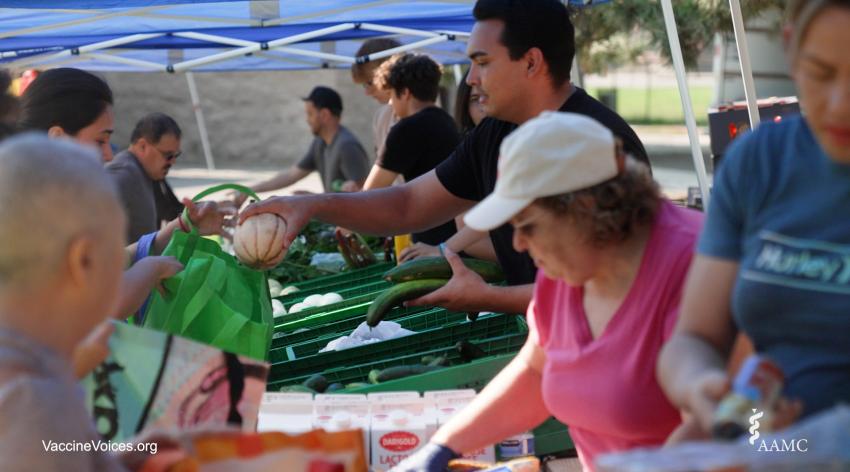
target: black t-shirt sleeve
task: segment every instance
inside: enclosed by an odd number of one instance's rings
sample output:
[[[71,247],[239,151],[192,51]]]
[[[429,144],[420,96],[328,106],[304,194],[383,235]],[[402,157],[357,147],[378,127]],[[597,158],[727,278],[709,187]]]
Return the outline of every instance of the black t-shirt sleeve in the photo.
[[[460,198],[477,201],[482,198],[478,195],[476,170],[481,166],[479,155],[476,151],[479,138],[487,120],[469,132],[448,158],[436,167],[436,174],[442,185],[451,193]]]
[[[400,174],[404,174],[408,172],[416,161],[419,145],[414,136],[409,132],[410,128],[406,122],[400,122],[391,128],[385,142],[384,153],[377,159],[376,164],[382,168]]]

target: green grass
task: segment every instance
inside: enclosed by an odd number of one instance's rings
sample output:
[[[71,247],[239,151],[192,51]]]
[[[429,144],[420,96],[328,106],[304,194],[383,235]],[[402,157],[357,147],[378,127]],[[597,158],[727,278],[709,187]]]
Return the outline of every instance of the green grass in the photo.
[[[684,118],[678,87],[662,87],[649,89],[643,88],[620,88],[616,89],[617,97],[617,112],[627,121],[632,124],[684,124]],[[690,87],[691,99],[698,126],[707,126],[707,110],[710,104],[712,92],[710,87]],[[588,93],[598,98],[599,88],[589,88]]]

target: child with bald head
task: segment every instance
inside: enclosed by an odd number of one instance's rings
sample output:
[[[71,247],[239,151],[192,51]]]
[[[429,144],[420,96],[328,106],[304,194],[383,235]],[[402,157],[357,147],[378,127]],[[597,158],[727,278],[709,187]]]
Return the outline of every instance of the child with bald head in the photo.
[[[0,453],[6,470],[123,470],[124,466],[113,455],[97,452],[48,452],[44,445],[51,441],[58,443],[85,443],[99,438],[84,405],[83,396],[72,371],[71,360],[76,346],[114,310],[124,263],[124,238],[126,222],[116,191],[95,153],[69,141],[31,135],[7,139],[0,147]]]

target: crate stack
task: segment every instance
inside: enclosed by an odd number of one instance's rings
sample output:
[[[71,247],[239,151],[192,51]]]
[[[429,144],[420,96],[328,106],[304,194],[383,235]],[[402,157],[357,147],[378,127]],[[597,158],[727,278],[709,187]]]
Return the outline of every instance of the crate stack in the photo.
[[[313,294],[338,293],[345,299],[335,304],[312,308],[277,318],[269,359],[272,364],[267,390],[271,392],[279,391],[302,383],[314,374],[321,374],[330,382],[353,386],[333,393],[359,393],[401,391],[419,391],[472,388],[479,391],[505,366],[511,361],[525,342],[528,332],[524,317],[511,314],[486,313],[471,322],[466,313],[454,312],[440,308],[416,307],[396,307],[383,319],[394,322],[417,334],[338,351],[320,352],[330,341],[349,334],[365,320],[369,304],[391,284],[381,278],[383,273],[394,266],[389,262],[294,284],[300,290],[277,298],[288,309]],[[536,454],[543,456],[566,452],[573,447],[565,426],[551,418],[534,430]],[[396,366],[422,365],[422,358],[446,356],[451,365],[435,371],[374,384],[369,383],[369,372]],[[470,342],[485,352],[486,356],[465,363],[455,345],[462,341]]]

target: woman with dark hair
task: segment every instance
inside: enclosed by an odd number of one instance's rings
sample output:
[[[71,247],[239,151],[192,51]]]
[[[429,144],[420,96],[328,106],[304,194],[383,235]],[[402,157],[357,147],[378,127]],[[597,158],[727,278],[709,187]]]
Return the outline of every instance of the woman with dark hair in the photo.
[[[704,436],[710,432],[716,407],[731,385],[725,368],[739,329],[752,340],[756,353],[773,361],[784,373],[783,399],[776,404],[775,411],[763,411],[765,427],[782,425],[850,402],[850,203],[850,56],[840,45],[850,44],[850,0],[797,0],[790,2],[789,21],[784,31],[791,75],[796,84],[803,115],[783,119],[780,123],[764,123],[732,144],[715,176],[711,204],[682,302],[682,314],[676,332],[660,357],[658,375],[672,402],[682,408]]]
[[[110,141],[114,129],[113,94],[109,86],[103,79],[83,70],[71,68],[59,68],[44,71],[29,85],[21,98],[18,126],[19,130],[40,130],[46,132],[50,138],[70,138],[77,142],[96,147],[104,163],[111,161],[113,156]],[[172,257],[145,257],[151,254],[159,254],[164,249],[175,230],[181,227],[180,218],[176,218],[159,231],[142,236],[139,240],[127,247],[128,257],[134,265],[125,274],[125,279],[121,291],[121,303],[116,312],[117,317],[128,317],[142,305],[150,292],[160,280],[172,276],[183,267]],[[227,212],[220,211],[215,202],[192,203],[188,198],[183,201],[189,210],[189,218],[197,226],[202,234],[219,234]]]
[[[81,143],[96,147],[100,153],[104,162],[112,161],[112,152],[110,141],[114,126],[113,101],[113,94],[106,82],[92,74],[78,69],[68,68],[59,68],[44,71],[28,86],[21,99],[21,106],[18,126],[20,130],[43,130],[51,137],[67,136]]]
[[[546,112],[520,126],[501,143],[499,173],[494,192],[466,214],[466,225],[481,232],[510,222],[514,229],[513,248],[530,255],[538,269],[533,296],[527,312],[530,335],[517,357],[497,375],[471,404],[439,429],[430,443],[394,471],[443,470],[449,459],[532,429],[552,415],[567,425],[585,470],[592,471],[594,458],[599,454],[661,444],[680,423],[679,411],[669,402],[654,377],[657,356],[675,324],[681,292],[701,223],[701,214],[675,206],[663,198],[646,165],[625,154],[611,132],[600,123],[579,114]],[[447,253],[453,268],[462,266],[457,255]]]
[[[480,95],[466,82],[468,76],[469,70],[467,69],[458,85],[454,110],[454,116],[460,132],[464,135],[475,127],[484,119],[486,115],[483,108],[479,102]]]

